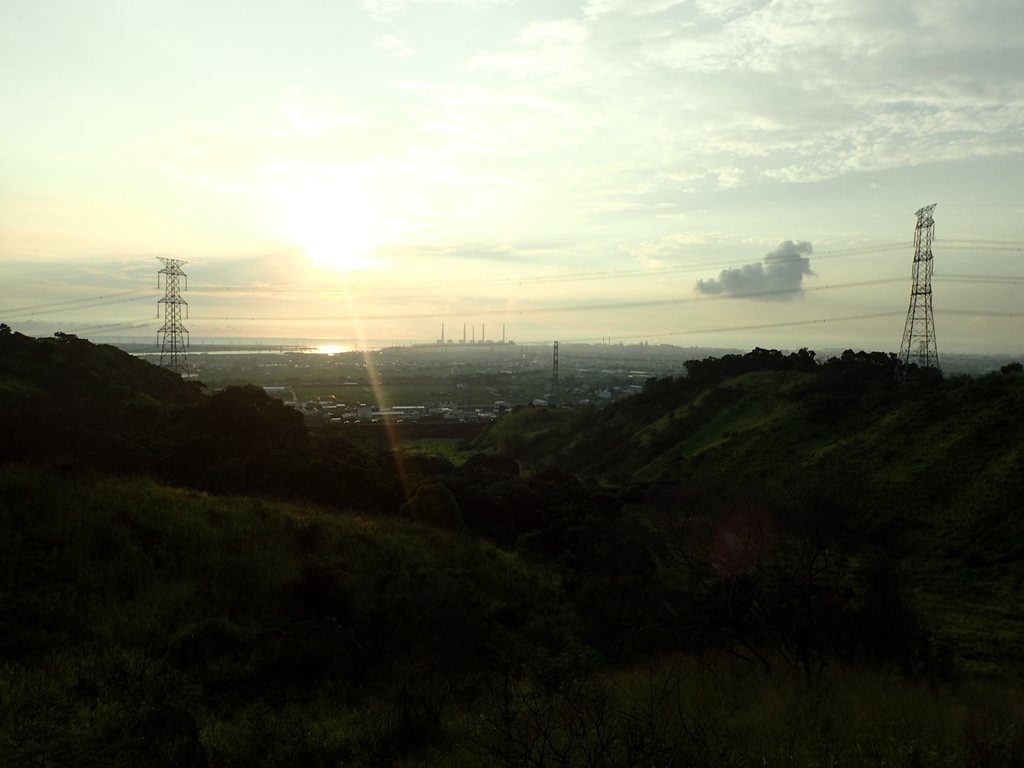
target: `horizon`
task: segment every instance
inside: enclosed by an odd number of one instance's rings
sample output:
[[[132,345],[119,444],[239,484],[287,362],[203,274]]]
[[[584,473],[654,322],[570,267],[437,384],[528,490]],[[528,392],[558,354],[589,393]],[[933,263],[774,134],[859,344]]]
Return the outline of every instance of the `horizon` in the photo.
[[[898,348],[869,348],[846,346],[795,346],[773,347],[757,344],[747,348],[725,345],[695,344],[639,339],[631,340],[608,337],[602,340],[552,339],[525,341],[509,339],[505,342],[495,339],[471,341],[452,340],[442,344],[437,340],[417,339],[352,339],[336,337],[307,338],[283,337],[191,337],[185,348],[187,354],[223,354],[231,350],[209,351],[203,347],[247,347],[232,354],[279,354],[290,353],[326,355],[392,350],[415,349],[419,351],[468,350],[492,347],[523,350],[541,347],[549,348],[557,341],[563,350],[573,346],[606,347],[610,350],[621,348],[654,347],[670,347],[684,353],[689,350],[719,354],[745,354],[757,348],[775,350],[787,355],[806,348],[820,360],[839,355],[846,351],[892,354],[898,354]],[[72,331],[66,332],[95,344],[121,348],[150,346],[153,351],[130,349],[132,355],[159,354],[161,341],[151,336],[79,336]],[[960,359],[976,357],[1016,361],[1024,358],[1024,351],[1000,350],[985,352],[939,349],[940,360],[950,358]],[[51,338],[54,334],[24,334],[33,338]],[[15,332],[23,333],[12,327]]]

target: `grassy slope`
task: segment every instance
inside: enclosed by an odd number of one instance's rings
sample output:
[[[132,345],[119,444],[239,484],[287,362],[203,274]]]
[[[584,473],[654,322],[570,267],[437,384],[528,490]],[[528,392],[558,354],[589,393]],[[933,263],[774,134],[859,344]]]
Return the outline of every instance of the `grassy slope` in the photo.
[[[335,760],[386,760],[386,751],[429,731],[437,714],[428,707],[402,716],[401,700],[409,690],[441,711],[496,658],[520,646],[559,648],[573,638],[577,621],[557,599],[557,580],[546,570],[463,535],[397,521],[322,514],[306,509],[245,499],[226,499],[134,481],[88,476],[62,477],[8,464],[0,470],[0,751],[15,763],[99,765],[133,764],[153,751],[151,764],[189,764],[199,743],[216,764],[310,764],[302,751]],[[444,691],[431,689],[436,679],[446,681]]]
[[[71,336],[37,339],[11,332],[0,333],[0,386],[6,392],[17,392],[27,397],[44,393],[50,398],[97,399],[104,401],[114,398],[148,398],[174,403],[188,402],[196,397],[198,391],[172,372],[144,362],[112,346],[99,345]]]
[[[96,465],[109,465],[122,456],[120,470],[141,471],[145,465],[145,457],[166,455],[171,412],[203,399],[198,389],[174,373],[142,361],[115,348],[98,345],[71,336],[37,339],[0,329],[0,430],[5,435],[0,447],[0,458],[17,460],[90,461]]]
[[[564,748],[572,765],[620,765],[627,747],[661,748],[660,758],[640,764],[764,766],[832,765],[961,766],[1016,765],[1024,752],[1024,740],[1017,729],[1024,704],[1020,693],[987,685],[919,684],[881,672],[836,669],[811,691],[781,674],[770,678],[726,658],[708,666],[691,659],[668,659],[618,671],[571,667],[573,676],[551,684],[560,667],[541,662],[537,677],[502,682],[502,675],[487,677],[488,658],[518,645],[529,650],[573,648],[575,619],[560,601],[551,572],[458,534],[387,520],[321,515],[312,510],[245,499],[226,499],[134,481],[88,476],[63,477],[9,464],[0,474],[0,762],[13,765],[185,766],[433,765],[460,768],[509,765],[510,732],[544,765],[562,764],[545,752]],[[432,713],[441,716],[441,727],[412,738]]]
[[[539,466],[555,464],[611,482],[677,480],[701,483],[739,502],[780,509],[797,504],[822,504],[850,518],[859,537],[900,554],[912,573],[920,604],[937,623],[940,637],[958,645],[976,671],[1024,668],[1024,375],[994,376],[904,387],[876,381],[852,381],[792,371],[758,371],[733,378],[702,390],[665,386],[581,419],[559,411],[525,410],[498,422],[486,439],[492,448],[518,447],[523,458]]]
[[[307,508],[168,489],[143,480],[111,480],[64,468],[65,476],[7,464],[0,469],[0,755],[15,765],[201,765],[242,765],[387,764],[425,743],[443,743],[439,712],[478,715],[474,690],[499,652],[519,646],[531,651],[570,647],[584,635],[552,571],[458,534],[389,520],[323,515]],[[976,670],[1021,669],[1020,458],[1021,387],[1011,378],[945,387],[923,396],[876,385],[822,389],[806,374],[762,371],[697,394],[669,388],[601,412],[523,409],[488,434],[491,445],[537,465],[551,464],[614,480],[697,477],[740,499],[759,498],[776,507],[795,493],[837,499],[858,510],[864,532],[900,541],[913,559],[920,603],[942,622],[941,635],[960,644]],[[887,765],[992,765],[970,758],[979,706],[953,696],[945,720],[928,712],[933,692],[901,680],[838,676],[811,698],[782,680],[762,681],[743,671],[727,686],[727,664],[710,671],[693,666],[685,689],[692,712],[715,711],[709,726],[737,764],[825,764],[838,754],[849,764],[881,764],[863,750],[879,749]],[[91,358],[74,341],[54,341],[47,365],[23,354],[0,379],[0,386],[45,408],[55,396],[73,398],[72,409],[102,407],[138,427],[138,412],[195,397],[156,369],[103,349]],[[1016,733],[992,716],[989,743]],[[934,745],[938,734],[949,741],[921,759],[907,745]],[[644,687],[648,679],[627,669],[623,685]],[[132,392],[131,413],[114,407]],[[481,765],[476,753],[451,765]],[[1024,711],[1017,695],[1007,710]]]

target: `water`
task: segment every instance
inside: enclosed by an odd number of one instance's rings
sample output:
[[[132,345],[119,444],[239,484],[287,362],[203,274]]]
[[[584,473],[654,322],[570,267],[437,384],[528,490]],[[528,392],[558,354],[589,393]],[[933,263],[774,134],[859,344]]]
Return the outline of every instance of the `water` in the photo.
[[[428,343],[422,340],[300,338],[249,338],[227,337],[192,337],[188,340],[187,353],[196,354],[279,354],[283,352],[302,352],[326,354],[334,354],[352,351],[375,351],[383,348]],[[89,336],[89,340],[98,344],[110,344],[137,354],[160,353],[160,343],[152,336],[141,337],[125,336]]]

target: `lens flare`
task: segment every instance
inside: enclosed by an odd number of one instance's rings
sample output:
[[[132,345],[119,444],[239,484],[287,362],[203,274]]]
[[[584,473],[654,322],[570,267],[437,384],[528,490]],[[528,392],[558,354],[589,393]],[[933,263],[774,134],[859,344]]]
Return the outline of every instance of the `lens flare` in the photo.
[[[339,345],[322,344],[317,346],[313,351],[314,354],[319,354],[332,355],[344,353],[352,351],[351,347]]]

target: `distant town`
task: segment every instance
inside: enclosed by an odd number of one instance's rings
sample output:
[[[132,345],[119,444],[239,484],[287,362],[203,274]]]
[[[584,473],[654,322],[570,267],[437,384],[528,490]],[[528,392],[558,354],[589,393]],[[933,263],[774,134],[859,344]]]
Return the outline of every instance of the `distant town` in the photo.
[[[517,406],[600,406],[637,394],[649,378],[685,375],[684,361],[742,353],[748,350],[639,343],[573,343],[555,344],[521,344],[499,341],[447,341],[434,343],[387,347],[370,351],[345,350],[342,345],[287,345],[239,340],[232,344],[192,343],[188,352],[189,376],[214,390],[234,385],[255,384],[303,413],[307,423],[345,425],[391,423],[466,423],[488,421]],[[983,375],[1017,359],[1010,355],[949,355],[940,358],[945,375]],[[151,344],[115,344],[155,364],[159,362],[159,351]],[[816,350],[818,360],[843,353],[841,349]]]

